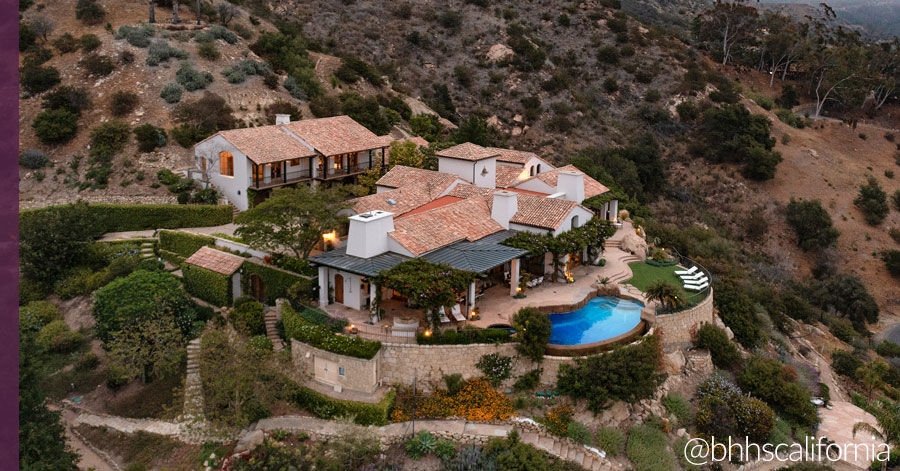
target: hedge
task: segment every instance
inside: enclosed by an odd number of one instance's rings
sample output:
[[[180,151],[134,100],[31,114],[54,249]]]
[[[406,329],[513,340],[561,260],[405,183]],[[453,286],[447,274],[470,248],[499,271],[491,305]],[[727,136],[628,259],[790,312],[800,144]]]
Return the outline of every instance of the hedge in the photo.
[[[365,359],[372,359],[378,352],[381,346],[381,342],[365,340],[361,338],[339,335],[326,326],[312,323],[303,318],[288,304],[283,304],[282,309],[282,320],[286,336],[308,344],[314,347],[337,354]]]
[[[456,345],[502,343],[512,342],[512,334],[508,329],[492,328],[480,328],[468,327],[461,331],[449,330],[442,333],[436,332],[428,337],[421,333],[417,335],[417,342],[421,345]]]
[[[215,246],[215,238],[210,236],[195,234],[179,231],[159,231],[159,244],[160,250],[171,252],[185,258],[189,257],[201,248],[205,246]]]
[[[231,278],[229,276],[218,273],[208,269],[185,263],[181,265],[183,277],[183,281],[186,291],[196,297],[217,306],[225,306],[230,305],[233,298]]]
[[[264,283],[267,297],[267,303],[273,306],[278,298],[288,298],[287,292],[290,287],[301,280],[306,279],[298,275],[276,268],[247,261],[242,266],[242,292],[250,292],[250,278],[252,274],[258,275]]]
[[[108,232],[145,230],[154,229],[169,229],[183,227],[195,227],[216,226],[231,223],[233,218],[233,207],[229,205],[223,205],[131,204],[89,204],[96,226],[97,235]],[[46,208],[21,210],[19,216],[21,225],[24,219],[40,215]]]
[[[350,323],[345,319],[332,317],[327,313],[318,308],[308,307],[304,307],[298,313],[300,317],[314,324],[324,325],[336,332],[340,332]]]
[[[186,257],[183,257],[173,252],[165,250],[160,249],[158,252],[159,257],[166,261],[170,262],[174,265],[179,266],[186,260]]]
[[[290,394],[291,401],[308,411],[323,419],[331,419],[337,417],[353,416],[356,424],[367,426],[372,425],[381,426],[388,424],[388,415],[395,402],[395,391],[389,391],[382,400],[377,403],[366,403],[332,398],[306,387],[298,386]]]

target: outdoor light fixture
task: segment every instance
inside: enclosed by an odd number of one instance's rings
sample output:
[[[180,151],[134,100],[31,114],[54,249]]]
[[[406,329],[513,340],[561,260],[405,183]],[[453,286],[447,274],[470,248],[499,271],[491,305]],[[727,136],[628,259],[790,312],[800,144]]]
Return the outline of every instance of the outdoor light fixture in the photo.
[[[324,240],[329,242],[333,242],[337,237],[336,231],[332,231],[328,233],[324,233],[322,237],[323,237]]]
[[[425,330],[424,335],[424,336],[429,337],[430,337],[432,333],[431,330]]]

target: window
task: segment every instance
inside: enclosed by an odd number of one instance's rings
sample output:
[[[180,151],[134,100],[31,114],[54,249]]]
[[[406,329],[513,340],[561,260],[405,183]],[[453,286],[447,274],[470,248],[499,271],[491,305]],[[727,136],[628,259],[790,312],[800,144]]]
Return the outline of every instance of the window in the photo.
[[[578,215],[574,215],[572,218],[571,225],[572,228],[578,228],[579,226],[579,219]]]
[[[339,367],[339,375],[341,376],[345,376],[345,372],[344,367]]]
[[[224,176],[234,176],[233,156],[228,152],[222,151],[224,152],[220,152],[220,174]]]
[[[529,170],[530,177],[535,175],[535,167],[533,166],[531,166]]]
[[[540,174],[541,172],[541,164],[538,164],[535,172],[536,174]]]
[[[299,166],[300,164],[300,159],[298,158],[296,159],[294,159],[290,160],[290,165],[293,166]]]
[[[203,171],[206,171],[207,169],[207,162],[205,158],[201,158],[201,166]]]

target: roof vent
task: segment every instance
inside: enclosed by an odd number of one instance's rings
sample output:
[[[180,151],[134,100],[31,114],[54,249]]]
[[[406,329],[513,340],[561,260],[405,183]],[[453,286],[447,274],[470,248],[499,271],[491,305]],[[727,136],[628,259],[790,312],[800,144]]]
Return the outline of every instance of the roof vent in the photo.
[[[386,201],[389,205],[393,206],[397,204],[397,203],[398,202],[393,199],[387,199]]]
[[[365,219],[367,219],[373,216],[373,214],[367,213],[363,213],[358,216]]]

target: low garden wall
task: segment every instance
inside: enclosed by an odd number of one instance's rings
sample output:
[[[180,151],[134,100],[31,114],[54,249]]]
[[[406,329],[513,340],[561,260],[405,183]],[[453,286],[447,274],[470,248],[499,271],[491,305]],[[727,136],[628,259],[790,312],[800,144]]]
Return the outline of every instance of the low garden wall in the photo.
[[[327,361],[338,368],[343,368],[344,375],[336,375],[336,383],[344,389],[372,394],[376,390],[378,383],[378,356],[369,360],[342,355],[323,350],[302,342],[292,339],[291,346],[292,360],[295,367],[302,369],[321,382],[328,385],[334,385],[328,381],[323,381],[318,377],[323,373],[315,363],[316,359]]]
[[[661,332],[664,348],[670,350],[687,347],[691,345],[695,333],[700,326],[705,323],[714,323],[715,317],[713,302],[713,292],[711,287],[710,292],[706,298],[694,307],[674,313],[657,315],[653,316],[651,321],[655,328]]]

